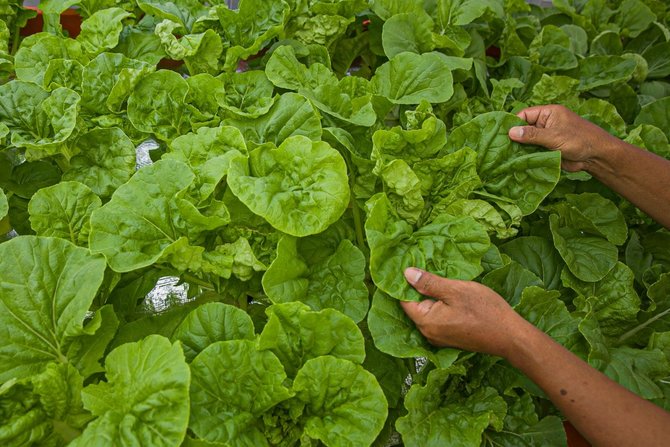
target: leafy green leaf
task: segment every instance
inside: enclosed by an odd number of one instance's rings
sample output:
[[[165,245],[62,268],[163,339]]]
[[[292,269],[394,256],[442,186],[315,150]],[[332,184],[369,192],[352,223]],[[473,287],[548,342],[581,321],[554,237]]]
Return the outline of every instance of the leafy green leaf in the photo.
[[[418,104],[423,100],[436,104],[446,102],[453,94],[453,78],[446,61],[435,53],[428,53],[420,55],[408,52],[404,52],[397,55],[385,64],[379,67],[371,81],[372,93],[383,97],[396,104]]]
[[[302,416],[305,434],[311,438],[320,440],[327,445],[370,445],[382,428],[387,415],[387,403],[382,390],[373,375],[358,365],[350,361],[329,356],[323,356],[308,360],[298,373],[293,383],[292,390],[295,394],[295,400],[303,404]]]
[[[314,142],[303,136],[295,136],[287,139],[277,148],[262,146],[251,152],[249,159],[238,157],[231,162],[228,181],[233,193],[255,213],[265,218],[272,225],[279,230],[298,237],[319,233],[340,218],[349,203],[349,191],[345,163],[340,154],[324,142]]]
[[[102,206],[101,200],[86,186],[77,182],[61,182],[56,185],[39,190],[31,199],[28,208],[30,215],[31,226],[38,236],[47,236],[65,239],[76,245],[87,247],[88,243],[88,235],[90,231],[90,225],[89,221],[91,213]]]
[[[93,442],[109,446],[123,444],[148,444],[160,446],[167,446],[181,443],[185,436],[189,418],[189,386],[191,375],[179,344],[171,344],[166,338],[153,334],[140,342],[126,344],[117,348],[108,355],[105,362],[107,381],[87,386],[82,393],[83,405],[98,418],[88,425],[81,436],[71,444],[75,446],[84,446]],[[132,427],[131,431],[125,427]]]
[[[173,333],[172,339],[181,341],[187,361],[191,361],[207,347],[218,341],[237,340],[254,340],[255,335],[253,323],[248,315],[242,310],[235,307],[221,303],[207,303],[193,310],[179,325]]]
[[[308,360],[326,355],[344,359],[357,363],[362,363],[365,357],[365,353],[363,336],[352,320],[339,312],[332,309],[327,309],[317,312],[312,311],[302,303],[286,303],[271,306],[266,311],[269,318],[258,340],[258,349],[271,351],[280,359],[289,377],[294,377],[297,373]]]
[[[471,217],[444,215],[438,217],[433,222],[414,231],[411,225],[394,215],[391,204],[385,195],[381,194],[372,198],[368,205],[370,209],[365,225],[365,229],[370,247],[370,272],[375,283],[381,290],[397,299],[409,301],[419,301],[420,295],[405,280],[401,273],[408,267],[417,267],[445,277],[457,279],[472,279],[482,272],[481,259],[488,249],[490,244],[486,230]]]
[[[273,303],[283,303],[300,300],[314,310],[320,310],[328,308],[336,309],[358,322],[364,318],[368,308],[368,290],[365,284],[365,259],[361,251],[348,240],[341,241],[335,250],[328,250],[319,254],[319,259],[302,249],[302,241],[285,235],[277,245],[277,256],[263,277],[263,288]],[[312,236],[313,241],[307,242],[324,247],[321,236]]]
[[[451,399],[445,403],[441,390],[451,373],[449,369],[437,369],[430,372],[425,386],[413,385],[405,399],[405,405],[409,414],[397,420],[396,427],[401,434],[406,445],[411,446],[475,445],[480,444],[483,431],[493,422],[498,415],[504,416],[506,409],[506,404],[493,388],[481,388],[466,398]]]
[[[287,376],[280,362],[272,352],[257,350],[253,341],[247,340],[217,341],[203,350],[192,362],[191,409],[192,416],[189,425],[190,429],[199,437],[210,442],[233,443],[241,445],[254,445],[254,440],[260,437],[265,441],[261,432],[260,416],[275,405],[289,398],[293,394],[283,384]]]
[[[84,319],[102,281],[106,266],[102,257],[91,255],[87,249],[77,247],[63,239],[28,236],[22,236],[0,244],[0,266],[3,273],[0,283],[1,334],[0,359],[0,382],[41,372],[47,363],[76,361],[79,353],[72,347],[75,339],[87,334]],[[35,263],[35,259],[44,259],[46,263]]]

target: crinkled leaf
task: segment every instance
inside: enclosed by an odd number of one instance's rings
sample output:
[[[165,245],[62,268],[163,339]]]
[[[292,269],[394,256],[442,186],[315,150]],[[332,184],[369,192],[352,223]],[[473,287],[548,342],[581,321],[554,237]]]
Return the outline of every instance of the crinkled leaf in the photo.
[[[263,44],[279,34],[283,29],[289,14],[288,5],[283,1],[268,2],[263,0],[242,0],[237,10],[232,10],[226,7],[219,7],[217,10],[225,38],[231,45],[226,51],[225,67],[228,72],[235,69],[239,60],[247,58],[255,54],[261,49]]]
[[[253,340],[255,336],[253,323],[248,314],[239,308],[221,303],[207,303],[197,308],[188,315],[175,330],[171,339],[181,341],[187,361],[191,361],[207,347],[218,341],[237,340]]]
[[[321,139],[322,129],[319,115],[313,104],[303,96],[293,93],[288,93],[281,96],[270,109],[268,113],[252,120],[245,118],[230,118],[224,121],[225,124],[234,126],[241,130],[246,140],[261,144],[267,142],[271,142],[278,145],[291,136],[301,135],[306,136],[313,140]]]
[[[91,223],[90,247],[92,252],[104,254],[111,268],[120,272],[132,271],[152,264],[160,259],[166,249],[180,238],[170,219],[171,210],[174,206],[174,196],[188,187],[193,180],[194,174],[185,164],[171,160],[163,160],[142,169],[125,184],[118,188],[109,202],[92,214]]]
[[[93,443],[106,446],[123,445],[143,445],[168,446],[180,444],[185,436],[189,418],[189,387],[191,375],[179,343],[172,344],[162,336],[152,335],[139,342],[125,344],[115,349],[106,357],[105,366],[107,381],[87,386],[82,393],[83,405],[98,418],[88,425],[82,434],[71,445],[79,447]]]
[[[425,386],[413,385],[405,398],[405,405],[409,414],[397,420],[396,426],[398,431],[402,436],[405,445],[433,447],[448,445],[479,445],[484,430],[498,418],[500,422],[506,411],[506,403],[493,388],[481,388],[468,397],[453,396],[445,401],[442,390],[451,372],[447,369],[438,369],[430,372]]]
[[[275,405],[289,398],[293,394],[282,384],[286,379],[286,375],[280,362],[272,352],[257,350],[254,342],[249,340],[233,340],[213,343],[203,350],[192,362],[191,411],[190,429],[199,437],[210,442],[231,443],[238,445],[259,445],[252,442],[258,437],[262,438],[260,416]]]
[[[341,241],[335,250],[326,251],[320,235],[315,235],[310,243],[318,246],[327,253],[319,253],[320,259],[315,259],[312,254],[303,250],[303,241],[287,236],[282,237],[277,247],[277,256],[263,277],[263,287],[272,303],[284,303],[294,301],[301,301],[317,311],[328,308],[336,309],[358,322],[364,318],[368,308],[368,290],[365,284],[365,259],[362,252],[348,240]]]
[[[31,158],[39,158],[60,152],[60,144],[70,137],[74,130],[76,125],[77,112],[80,96],[73,91],[66,88],[58,88],[50,93],[30,82],[14,81],[0,86],[0,121],[7,126],[10,132],[12,145],[32,149]]]
[[[551,214],[549,219],[550,227],[555,246],[571,272],[578,278],[584,281],[591,282],[599,281],[616,265],[618,257],[618,251],[615,245],[607,239],[590,218],[580,209],[566,203],[555,205],[556,214]]]
[[[80,44],[75,40],[57,36],[46,33],[38,33],[25,38],[16,54],[14,62],[17,78],[23,81],[30,81],[42,86],[45,72],[50,62],[55,59],[72,59],[83,63],[87,62]]]
[[[137,85],[128,98],[128,117],[133,126],[140,131],[154,134],[159,139],[169,141],[188,132],[190,127],[185,109],[186,97],[189,90],[188,83],[176,71],[162,70],[144,77]]]
[[[205,200],[213,194],[218,184],[227,175],[229,163],[233,157],[246,154],[247,150],[245,142],[240,132],[236,128],[227,126],[213,128],[201,127],[196,132],[180,136],[170,143],[171,152],[165,155],[163,159],[173,159],[187,164],[192,170],[196,176],[194,184],[197,188],[195,196],[199,202]]]
[[[521,209],[524,215],[531,214],[554,188],[560,176],[560,153],[556,151],[542,151],[527,145],[523,146],[511,141],[508,136],[508,132],[511,127],[526,124],[516,116],[502,112],[492,112],[478,116],[469,122],[453,130],[448,139],[447,150],[452,153],[464,147],[474,148],[478,155],[478,173],[487,192],[513,200]]]
[[[63,180],[81,182],[90,188],[93,192],[102,197],[109,197],[119,187],[128,181],[135,172],[136,162],[135,146],[122,130],[117,128],[104,129],[97,128],[81,136],[76,140],[75,145],[78,149],[79,153],[70,160],[70,169],[64,173]]]
[[[573,301],[578,310],[591,312],[593,317],[598,321],[601,329],[605,335],[614,337],[622,334],[630,324],[636,322],[636,316],[640,308],[640,299],[634,287],[634,272],[623,263],[618,262],[614,268],[600,281],[593,283],[581,281],[565,271],[563,273],[563,281],[566,286],[571,288],[580,295]]]
[[[481,259],[488,249],[490,244],[485,228],[469,216],[459,216],[443,215],[436,218],[433,222],[414,231],[411,225],[396,216],[389,201],[385,195],[381,194],[372,198],[369,204],[370,210],[365,224],[365,228],[370,248],[370,271],[375,284],[386,293],[397,299],[409,301],[419,301],[420,295],[405,280],[401,273],[408,267],[417,267],[445,277],[468,280],[472,279],[482,272]]]
[[[154,67],[144,62],[125,57],[121,54],[111,53],[102,53],[89,62],[84,69],[82,81],[82,105],[89,113],[100,114],[107,109],[113,112],[118,112],[123,109],[126,101],[140,79],[154,71]]]
[[[320,440],[327,445],[370,445],[381,431],[387,416],[387,403],[382,390],[374,376],[359,365],[347,360],[328,356],[324,356],[308,360],[298,373],[293,384],[292,390],[295,394],[295,400],[304,405],[301,421],[304,425],[305,434],[310,438]]]
[[[132,17],[132,13],[120,8],[107,8],[96,12],[81,23],[81,32],[77,38],[84,51],[90,54],[94,55],[113,48],[118,45],[120,35],[123,29],[123,23],[125,19]]]
[[[327,309],[316,312],[311,310],[300,302],[273,305],[265,311],[269,318],[258,340],[258,349],[272,351],[282,363],[289,377],[294,377],[308,360],[322,356],[328,355],[358,363],[362,363],[365,357],[365,352],[363,335],[352,320],[334,309]]]
[[[219,103],[221,107],[235,117],[255,119],[269,112],[274,102],[273,93],[274,87],[263,71],[249,71],[240,73],[236,72],[227,74],[224,77],[225,88],[226,92],[225,96]]]
[[[349,190],[346,166],[340,154],[324,142],[314,142],[303,136],[295,136],[287,139],[277,148],[262,146],[251,152],[249,159],[238,157],[231,162],[228,181],[233,193],[255,213],[265,218],[271,225],[281,231],[299,237],[319,233],[340,218],[349,203]]]

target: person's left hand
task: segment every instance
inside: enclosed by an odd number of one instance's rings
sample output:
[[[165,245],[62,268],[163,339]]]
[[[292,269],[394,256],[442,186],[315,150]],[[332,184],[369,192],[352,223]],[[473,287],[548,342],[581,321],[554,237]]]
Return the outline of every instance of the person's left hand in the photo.
[[[437,299],[427,299],[420,302],[401,302],[403,309],[430,343],[442,347],[447,346],[500,356],[506,358],[513,348],[515,340],[523,326],[530,324],[516,313],[502,297],[486,286],[473,282],[447,279],[415,268],[407,268],[404,273],[407,280],[417,291],[426,296]]]

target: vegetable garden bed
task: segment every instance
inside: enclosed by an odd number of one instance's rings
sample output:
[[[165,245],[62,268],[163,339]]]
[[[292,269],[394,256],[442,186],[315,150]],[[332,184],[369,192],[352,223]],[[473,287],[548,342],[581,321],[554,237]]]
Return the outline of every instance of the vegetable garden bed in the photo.
[[[521,122],[513,113],[528,105],[562,103],[619,137],[666,157],[670,156],[670,11],[661,0],[557,1],[555,8],[541,9],[520,1],[242,0],[237,12],[215,2],[146,0],[42,2],[44,32],[17,38],[31,14],[12,1],[0,10],[0,230],[7,235],[0,244],[0,445],[269,445],[556,446],[567,444],[561,418],[539,389],[500,358],[429,346],[396,302],[420,298],[401,276],[404,268],[413,265],[448,277],[480,281],[506,297],[519,313],[600,370],[643,397],[670,409],[670,234],[588,175],[561,173],[560,154],[510,142],[506,131]],[[183,296],[166,296],[167,308],[157,308],[147,296],[157,283],[179,277]],[[76,4],[82,17],[81,32],[63,31],[61,13]],[[152,139],[151,164],[137,169],[136,147]],[[157,67],[166,58],[184,63],[173,71]]]

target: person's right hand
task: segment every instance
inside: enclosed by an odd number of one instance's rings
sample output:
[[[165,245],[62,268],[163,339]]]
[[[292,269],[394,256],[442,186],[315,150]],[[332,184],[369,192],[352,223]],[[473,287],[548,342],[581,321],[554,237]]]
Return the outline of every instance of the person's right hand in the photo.
[[[562,154],[562,166],[566,171],[573,172],[584,170],[589,172],[589,165],[607,157],[608,147],[618,139],[598,126],[581,117],[563,106],[555,105],[547,105],[527,108],[516,114],[522,119],[528,122],[529,126],[519,126],[511,128],[508,135],[515,142],[539,145],[551,150],[560,150]]]
[[[416,268],[407,268],[404,273],[407,280],[418,292],[429,298],[419,302],[401,302],[404,311],[415,323],[417,327],[431,344],[442,347],[446,346],[495,355],[507,358],[515,349],[515,343],[526,333],[530,324],[514,311],[500,295],[484,285],[474,282],[447,279]]]

